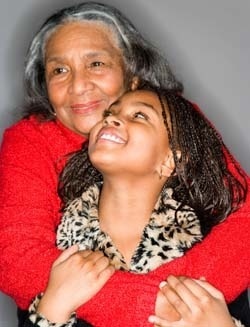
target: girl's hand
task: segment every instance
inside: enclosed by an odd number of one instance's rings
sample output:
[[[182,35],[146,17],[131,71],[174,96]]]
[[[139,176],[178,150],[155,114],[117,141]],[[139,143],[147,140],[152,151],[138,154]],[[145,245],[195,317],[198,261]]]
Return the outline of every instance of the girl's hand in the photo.
[[[222,293],[206,281],[196,280],[190,278],[169,276],[166,285],[161,288],[162,295],[166,297],[167,301],[171,304],[180,315],[180,319],[176,321],[170,321],[166,318],[157,316],[157,305],[156,308],[156,316],[150,316],[149,321],[159,327],[209,327],[213,326],[228,327],[235,327],[229,312]]]
[[[155,315],[160,318],[165,319],[170,322],[177,321],[181,319],[181,315],[179,313],[175,308],[169,301],[163,290],[165,289],[162,287],[166,285],[166,282],[162,282],[160,285],[160,288],[157,294],[155,306]]]
[[[78,251],[78,246],[75,245],[61,253],[61,254],[54,263],[51,270],[48,284],[45,292],[38,306],[37,311],[49,320],[53,322],[64,322],[68,320],[72,312],[73,312],[81,305],[85,303],[95,295],[104,285],[113,274],[115,270],[113,266],[110,265],[109,260],[103,253],[98,251],[94,252],[89,250]]]

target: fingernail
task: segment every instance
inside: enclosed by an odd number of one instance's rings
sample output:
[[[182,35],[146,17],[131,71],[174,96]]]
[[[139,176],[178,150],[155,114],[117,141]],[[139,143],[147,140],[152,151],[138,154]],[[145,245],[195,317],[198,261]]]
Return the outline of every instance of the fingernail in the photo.
[[[153,316],[149,316],[148,321],[151,323],[155,323],[155,317]]]
[[[159,287],[160,289],[167,285],[167,282],[166,281],[162,281],[159,285]]]

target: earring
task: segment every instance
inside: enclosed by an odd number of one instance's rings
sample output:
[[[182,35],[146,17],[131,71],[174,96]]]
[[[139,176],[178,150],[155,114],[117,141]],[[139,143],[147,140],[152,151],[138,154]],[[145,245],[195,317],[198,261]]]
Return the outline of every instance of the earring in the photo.
[[[162,167],[161,165],[159,176],[160,179],[162,179],[163,173]]]
[[[53,115],[54,116],[56,116],[57,115],[53,108],[51,107],[48,108],[49,113]]]

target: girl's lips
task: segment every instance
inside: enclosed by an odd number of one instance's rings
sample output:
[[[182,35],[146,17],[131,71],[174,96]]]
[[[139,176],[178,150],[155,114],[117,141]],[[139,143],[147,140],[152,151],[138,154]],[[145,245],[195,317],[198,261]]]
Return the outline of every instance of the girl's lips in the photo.
[[[70,106],[70,107],[74,113],[81,114],[87,114],[92,112],[96,110],[99,106],[101,102],[102,101],[90,101],[92,102],[84,103],[77,103]]]
[[[98,133],[97,137],[97,141],[102,140],[103,140],[115,143],[121,144],[125,144],[126,142],[119,134],[117,130],[114,128],[109,127],[107,128],[102,128],[100,132]]]

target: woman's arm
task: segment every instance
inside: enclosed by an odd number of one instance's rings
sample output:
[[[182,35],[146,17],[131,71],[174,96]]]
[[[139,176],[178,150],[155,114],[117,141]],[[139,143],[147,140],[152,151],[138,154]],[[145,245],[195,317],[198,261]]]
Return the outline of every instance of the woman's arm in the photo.
[[[57,164],[64,155],[73,151],[76,146],[55,123],[40,123],[30,120],[25,120],[5,132],[1,148],[0,159],[0,250],[0,289],[15,300],[18,306],[23,309],[27,309],[32,298],[45,289],[52,264],[61,252],[55,246],[56,239],[56,227],[60,219],[60,201],[57,194],[58,173]]]
[[[223,292],[227,302],[231,302],[244,290],[250,286],[250,267],[249,263],[250,257],[249,236],[250,226],[250,194],[248,191],[248,196],[246,201],[243,206],[239,210],[232,214],[222,223],[215,227],[212,231],[201,243],[196,245],[189,251],[188,251],[183,259],[186,261],[185,275],[194,278],[198,278],[205,276],[207,281]]]

